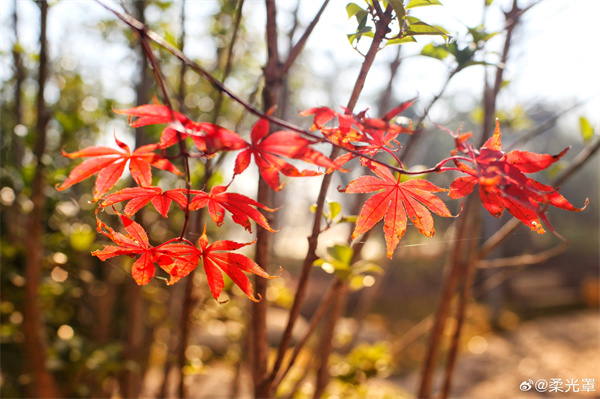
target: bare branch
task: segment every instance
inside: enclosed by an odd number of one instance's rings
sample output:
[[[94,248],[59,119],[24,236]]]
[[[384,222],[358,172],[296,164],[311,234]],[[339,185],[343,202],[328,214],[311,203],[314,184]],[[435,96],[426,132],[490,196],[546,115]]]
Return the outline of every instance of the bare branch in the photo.
[[[486,260],[480,260],[476,263],[478,268],[495,268],[515,266],[531,265],[543,262],[564,252],[568,247],[568,243],[562,242],[561,244],[550,249],[534,254],[527,254],[511,257],[501,258]]]
[[[329,0],[325,0],[317,14],[312,21],[296,44],[291,49],[287,59],[284,64],[282,68],[282,73],[286,74],[291,67],[302,50],[309,37],[317,24],[321,16],[329,2]]]

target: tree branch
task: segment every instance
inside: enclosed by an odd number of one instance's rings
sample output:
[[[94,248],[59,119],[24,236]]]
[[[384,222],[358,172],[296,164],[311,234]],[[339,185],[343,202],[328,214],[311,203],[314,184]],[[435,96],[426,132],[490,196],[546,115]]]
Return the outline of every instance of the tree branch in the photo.
[[[282,68],[282,73],[286,75],[291,67],[302,50],[309,37],[317,24],[321,16],[329,2],[329,0],[325,0],[322,5],[317,14],[312,21],[296,44],[292,48]]]

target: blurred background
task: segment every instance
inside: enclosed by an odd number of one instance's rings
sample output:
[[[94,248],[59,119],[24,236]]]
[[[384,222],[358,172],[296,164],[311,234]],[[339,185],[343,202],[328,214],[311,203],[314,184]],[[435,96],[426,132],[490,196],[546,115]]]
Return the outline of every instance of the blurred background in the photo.
[[[193,274],[192,315],[182,321],[179,307],[187,293],[184,281],[170,287],[157,279],[139,288],[130,276],[131,259],[114,258],[104,263],[89,254],[107,241],[96,234],[91,178],[61,193],[55,190],[76,164],[59,155],[93,145],[112,145],[113,134],[130,145],[158,141],[161,126],[133,129],[113,111],[147,103],[160,94],[133,33],[94,1],[50,1],[45,24],[41,24],[42,2],[17,0],[1,2],[1,190],[1,397],[30,397],[34,384],[55,384],[61,397],[174,397],[183,378],[189,397],[249,397],[248,372],[244,367],[249,301],[230,281],[220,304],[211,297],[203,272]],[[561,186],[561,193],[578,208],[589,198],[589,206],[579,214],[551,208],[547,215],[556,231],[569,241],[568,247],[552,233],[540,235],[520,226],[479,264],[460,342],[452,396],[475,398],[535,396],[543,393],[519,391],[519,384],[530,379],[595,379],[595,391],[577,393],[577,397],[597,397],[600,390],[600,285],[598,156],[591,155]],[[600,127],[600,24],[600,1],[519,1],[527,10],[514,33],[495,110],[502,127],[503,148],[554,154],[571,145],[564,159],[534,178],[548,184],[561,176],[579,155],[597,150]],[[347,305],[334,337],[327,397],[414,397],[445,275],[446,260],[455,242],[455,221],[435,217],[436,235],[429,240],[410,226],[392,260],[387,259],[380,227],[365,242],[363,257],[381,267],[381,273],[358,275],[351,282]],[[505,40],[503,14],[513,2],[472,0],[416,9],[413,14],[450,32],[454,50],[439,37],[382,49],[356,108],[376,117],[412,97],[418,100],[404,115],[424,125],[423,134],[404,159],[406,168],[430,167],[448,156],[454,145],[450,136],[432,123],[479,134],[484,117],[483,98],[485,80],[495,72]],[[297,112],[311,107],[345,105],[362,61],[363,39],[353,48],[347,37],[357,26],[346,14],[346,1],[332,0],[286,82],[284,118],[308,129],[313,120],[299,117]],[[224,76],[238,0],[124,1],[130,12],[219,78]],[[284,273],[269,286],[269,337],[274,348],[284,327],[310,232],[311,207],[319,190],[319,178],[287,180],[277,215],[273,268],[281,266]],[[209,83],[165,51],[155,48],[171,90],[190,119],[212,122],[217,102],[220,110],[216,122],[246,137],[256,119],[228,99],[222,99]],[[264,3],[246,0],[225,84],[243,97],[259,103],[266,52],[264,42]],[[318,252],[323,257],[328,246],[345,243],[354,226],[339,220],[358,213],[354,199],[335,190],[364,173],[357,167],[350,174],[336,174],[328,200],[330,204],[331,228],[322,235]],[[315,2],[283,1],[280,5],[280,33],[292,43],[321,6]],[[310,341],[281,387],[280,396],[310,397],[313,387],[302,366],[310,362],[317,344]],[[151,241],[161,242],[179,234],[184,214],[174,210],[167,220],[150,208],[138,217],[148,229]],[[301,336],[332,278],[332,269],[315,268],[295,339]],[[207,227],[211,237],[249,243],[254,237],[229,220],[218,230],[210,220]],[[480,235],[469,238],[483,243],[511,219],[509,214],[497,219],[485,214]],[[258,175],[254,168],[236,179],[231,188],[254,198]],[[232,176],[233,156],[228,156],[208,184],[227,184]],[[183,186],[176,177],[156,174],[159,187]],[[202,163],[194,163],[192,184],[199,184],[205,172]],[[432,182],[447,188],[454,175],[430,176]],[[457,321],[450,317],[443,336],[449,338]],[[460,201],[446,201],[452,213],[459,213]],[[180,332],[189,328],[188,344],[182,348]],[[127,187],[131,177],[124,176],[117,187]]]

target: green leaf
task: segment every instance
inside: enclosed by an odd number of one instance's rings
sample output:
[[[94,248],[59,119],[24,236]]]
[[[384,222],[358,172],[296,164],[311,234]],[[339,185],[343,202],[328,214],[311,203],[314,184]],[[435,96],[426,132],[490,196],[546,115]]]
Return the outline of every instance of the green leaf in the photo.
[[[348,15],[348,19],[350,19],[358,13],[362,11],[363,12],[367,12],[358,5],[354,3],[350,3],[346,6],[346,10]]]
[[[350,215],[348,216],[343,216],[336,222],[339,223],[356,223],[358,216],[356,215]]]
[[[450,36],[447,31],[440,27],[433,26],[426,23],[415,17],[407,16],[406,20],[408,24],[408,28],[405,32],[405,34],[410,35],[439,35],[448,37]]]
[[[471,35],[473,38],[473,42],[477,44],[478,43],[487,41],[498,34],[500,33],[498,32],[487,33],[484,26],[482,25],[481,25],[473,28],[470,28],[469,26],[468,30]]]
[[[354,273],[357,275],[366,274],[383,274],[384,272],[383,268],[376,264],[372,262],[366,261],[361,261],[356,265],[354,269]]]
[[[398,45],[406,43],[415,42],[416,42],[416,39],[414,37],[410,36],[406,36],[406,37],[388,40],[384,47],[390,45]]]
[[[437,0],[411,0],[404,9],[408,10],[414,8],[426,6],[439,5],[443,5]]]
[[[579,119],[581,135],[583,139],[584,142],[588,142],[594,135],[594,129],[590,123],[586,118],[582,116]]]
[[[406,13],[405,10],[402,0],[389,0],[389,5],[390,3],[395,12],[397,17],[400,19],[404,18]]]
[[[441,46],[432,44],[434,43],[428,43],[421,51],[421,55],[431,57],[442,61],[447,58],[451,54],[445,45]]]
[[[342,209],[342,205],[337,202],[329,202],[329,216],[331,220],[335,219],[338,216]]]
[[[349,34],[347,35],[350,43],[352,45],[355,39],[358,42],[362,36],[364,36],[374,38],[374,33],[370,30],[373,28],[369,27],[365,27],[361,32],[358,32],[353,34]]]
[[[73,228],[72,234],[70,235],[69,240],[71,246],[74,250],[83,252],[88,251],[93,244],[95,240],[95,231],[91,229],[89,225],[85,224],[76,224]]]
[[[327,248],[327,252],[333,259],[338,261],[346,265],[350,265],[352,258],[354,252],[352,248],[346,245],[335,244],[334,246]]]
[[[363,288],[364,286],[363,282],[364,278],[363,276],[354,276],[350,279],[349,288],[352,291],[357,291]]]

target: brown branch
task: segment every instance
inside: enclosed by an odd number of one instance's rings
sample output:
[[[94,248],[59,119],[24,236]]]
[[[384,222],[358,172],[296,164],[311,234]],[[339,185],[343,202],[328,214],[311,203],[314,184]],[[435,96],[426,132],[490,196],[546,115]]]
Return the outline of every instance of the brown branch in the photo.
[[[315,390],[313,394],[313,399],[321,399],[329,381],[329,356],[333,348],[333,340],[336,326],[338,321],[342,314],[346,304],[348,284],[348,281],[343,281],[337,278],[336,279],[334,290],[334,301],[331,307],[330,314],[321,337],[320,346],[318,353],[319,365],[317,371],[317,379],[315,383]]]
[[[324,0],[324,1],[316,16],[314,18],[301,37],[298,41],[292,48],[282,68],[282,74],[286,74],[294,63],[302,50],[308,39],[318,22],[321,16],[329,2],[329,0]]]
[[[534,254],[527,254],[511,257],[499,258],[488,260],[479,260],[477,263],[477,267],[486,269],[516,266],[531,265],[541,263],[564,252],[569,247],[567,243],[563,242],[560,244],[550,249]]]
[[[221,80],[224,83],[227,78],[230,74],[232,69],[233,63],[233,52],[234,48],[237,38],[242,17],[242,13],[244,2],[244,0],[239,0],[236,8],[236,12],[234,21],[232,37],[231,38],[226,57],[226,61],[224,71]],[[223,100],[223,91],[219,90],[217,100],[214,108],[213,123],[216,123],[217,119],[219,115]]]
[[[183,61],[180,66],[179,75],[179,86],[178,97],[180,110],[184,113],[186,108],[184,100],[185,96],[185,81],[184,81],[186,69],[186,65]],[[185,46],[185,38],[186,34],[185,27],[185,14],[186,0],[182,0],[181,7],[180,17],[181,35],[179,41],[179,50],[183,53]]]
[[[208,80],[210,84],[224,93],[247,110],[250,113],[260,118],[264,118],[270,122],[288,130],[296,132],[317,142],[326,142],[336,148],[335,157],[339,154],[340,149],[371,161],[385,166],[401,174],[417,174],[437,172],[436,168],[425,171],[415,172],[411,172],[404,169],[384,162],[367,155],[363,154],[356,150],[332,142],[323,137],[276,117],[269,115],[253,106],[250,102],[244,100],[224,85],[207,71],[165,40],[129,15],[125,15],[118,12],[105,5],[98,0],[94,0],[103,7],[114,14],[125,23],[134,29],[141,31],[151,40],[188,65],[188,66]],[[362,82],[360,87],[355,86],[351,97],[351,101],[346,108],[350,111],[354,109],[356,102],[364,84],[366,75],[361,75],[356,82]],[[369,69],[372,62],[371,55],[367,54],[360,74]],[[391,12],[386,12],[387,18],[391,18]],[[374,54],[380,49],[376,48]],[[364,69],[367,64],[368,68]]]
[[[452,379],[458,353],[459,342],[465,318],[467,304],[471,296],[473,281],[475,273],[477,256],[475,247],[476,243],[473,239],[469,244],[468,250],[459,264],[462,276],[462,285],[460,289],[456,313],[456,329],[451,341],[446,363],[441,394],[441,398],[446,399],[450,393]],[[523,11],[518,6],[518,0],[513,0],[512,9],[504,14],[507,22],[506,33],[503,51],[500,63],[501,67],[497,68],[493,87],[489,88],[486,81],[484,92],[484,113],[483,130],[480,139],[480,146],[491,136],[496,106],[497,97],[502,85],[502,78],[512,41],[513,30],[518,24]],[[480,230],[481,220],[481,210],[478,206],[473,212],[473,222],[470,228],[470,234],[476,234]]]
[[[174,114],[172,104],[166,88],[166,84],[158,62],[149,45],[145,31],[148,28],[142,23],[142,28],[136,30],[146,58],[151,64],[155,79],[161,91],[164,100],[171,114],[171,118],[175,123],[176,119]],[[191,197],[190,193],[191,187],[191,177],[189,163],[189,154],[185,142],[184,137],[181,132],[177,130],[179,148],[180,150],[179,157],[183,160],[186,185],[186,195],[187,197],[186,206],[184,210],[184,222],[180,236],[180,238],[184,238],[190,218],[189,204]]]
[[[323,179],[316,203],[317,204],[314,216],[312,232],[308,240],[309,245],[305,259],[302,268],[292,307],[290,313],[287,325],[279,347],[277,357],[271,374],[269,378],[273,381],[281,366],[286,351],[290,344],[293,327],[300,313],[300,310],[305,297],[309,279],[313,266],[314,261],[318,258],[316,252],[319,236],[321,233],[321,221],[326,197],[332,178],[332,174],[326,174]],[[347,107],[348,111],[352,112],[360,95],[366,79],[367,74],[371,67],[380,45],[383,40],[391,14],[391,7],[388,7],[387,18],[377,25],[377,30],[366,58],[364,60]],[[334,148],[331,154],[330,158],[334,159],[338,153],[338,149]]]
[[[448,317],[452,300],[461,274],[461,260],[464,253],[468,240],[463,239],[468,234],[474,206],[476,200],[474,196],[468,197],[462,213],[462,217],[457,221],[458,225],[456,231],[456,241],[451,256],[446,266],[447,271],[434,320],[425,361],[422,368],[421,379],[418,395],[419,398],[429,398],[431,393],[431,386],[436,363],[440,348],[440,343],[442,339],[446,321]]]
[[[314,313],[305,334],[295,346],[292,354],[285,369],[283,369],[276,377],[273,384],[274,386],[278,386],[293,366],[298,355],[315,331],[319,323],[331,305],[334,296],[337,292],[335,288],[337,280],[333,279],[325,294]]]
[[[424,110],[422,115],[413,126],[417,129],[414,134],[410,135],[403,147],[401,149],[399,156],[400,159],[404,161],[411,154],[411,150],[423,135],[423,131],[420,125],[422,124],[431,109],[443,95],[449,84],[452,79],[459,71],[458,69],[453,69],[448,75],[441,89]]]
[[[54,398],[62,396],[53,376],[46,367],[47,355],[47,346],[42,312],[38,304],[38,294],[44,255],[43,241],[46,199],[44,192],[46,186],[45,179],[46,174],[43,159],[46,149],[47,127],[49,117],[44,98],[48,72],[47,16],[49,7],[46,0],[42,0],[39,4],[40,8],[40,48],[38,74],[38,89],[36,105],[37,119],[33,150],[36,162],[32,185],[31,199],[33,203],[33,208],[29,214],[26,222],[27,232],[27,238],[25,242],[25,275],[26,279],[25,288],[24,323],[23,328],[26,365],[32,374],[33,382],[30,386],[30,397],[45,398]]]

